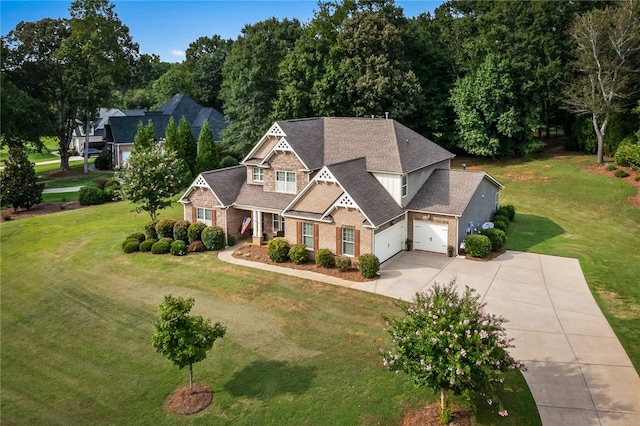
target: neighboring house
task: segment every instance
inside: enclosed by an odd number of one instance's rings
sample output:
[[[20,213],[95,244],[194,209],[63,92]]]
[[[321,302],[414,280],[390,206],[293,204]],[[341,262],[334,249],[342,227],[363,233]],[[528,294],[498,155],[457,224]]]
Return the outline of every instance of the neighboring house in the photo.
[[[105,148],[106,143],[105,140],[104,127],[111,117],[132,116],[143,116],[146,112],[143,110],[125,110],[123,111],[115,108],[109,109],[100,107],[97,121],[91,123],[89,131],[89,148],[101,150]],[[74,150],[81,154],[83,153],[86,141],[85,134],[85,128],[84,124],[78,123],[78,124],[73,131],[70,149]]]
[[[198,140],[200,130],[204,122],[208,121],[214,135],[214,140],[221,141],[221,131],[228,125],[222,114],[213,108],[203,107],[184,94],[177,94],[155,111],[142,111],[140,115],[130,114],[114,115],[110,116],[104,126],[104,140],[111,153],[113,167],[118,167],[127,162],[131,152],[138,125],[141,121],[145,126],[149,120],[153,123],[157,140],[164,140],[166,127],[171,117],[173,117],[177,126],[183,116],[190,125],[195,142]]]
[[[473,232],[489,219],[499,205],[500,183],[484,172],[449,169],[453,154],[394,120],[361,118],[310,118],[275,122],[239,166],[201,173],[179,200],[184,206],[184,220],[220,226],[228,233],[240,238],[251,237],[252,243],[259,244],[276,236],[283,236],[291,243],[303,243],[312,252],[326,247],[336,254],[358,258],[361,254],[373,253],[383,262],[406,247],[406,239],[412,239],[414,249],[443,253],[452,245],[456,250],[469,232]]]

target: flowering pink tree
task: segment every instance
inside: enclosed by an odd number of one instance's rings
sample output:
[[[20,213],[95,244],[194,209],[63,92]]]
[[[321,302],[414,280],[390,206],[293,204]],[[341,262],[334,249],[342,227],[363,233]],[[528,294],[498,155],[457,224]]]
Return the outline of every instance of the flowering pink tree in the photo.
[[[448,393],[469,395],[474,392],[484,395],[490,405],[497,403],[501,417],[508,414],[495,392],[497,387],[504,386],[503,372],[512,369],[525,370],[524,366],[509,355],[507,348],[512,347],[503,327],[507,319],[487,313],[474,290],[467,287],[461,296],[456,292],[455,278],[446,285],[436,284],[426,292],[417,293],[412,303],[398,302],[405,315],[400,318],[389,315],[385,316],[387,323],[387,330],[392,337],[393,349],[383,353],[383,365],[393,371],[402,371],[408,374],[417,386],[427,386],[440,393],[440,423],[449,423],[451,416],[448,401]]]
[[[189,170],[183,160],[175,157],[170,153],[165,153],[161,145],[155,144],[145,149],[135,150],[124,167],[116,174],[121,181],[120,191],[123,198],[140,205],[135,210],[139,212],[143,210],[148,212],[152,221],[156,221],[158,210],[169,207],[173,202],[171,198],[183,189],[191,181]]]

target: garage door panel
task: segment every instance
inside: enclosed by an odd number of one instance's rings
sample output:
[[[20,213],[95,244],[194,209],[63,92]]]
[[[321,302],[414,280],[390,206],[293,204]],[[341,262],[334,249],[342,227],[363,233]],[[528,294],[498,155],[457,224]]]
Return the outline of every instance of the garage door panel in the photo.
[[[375,254],[381,262],[385,261],[402,250],[403,251],[406,232],[405,231],[405,223],[402,222],[374,235],[375,242],[374,245]]]
[[[448,224],[437,223],[421,221],[414,221],[413,227],[414,243],[414,249],[419,250],[441,253],[447,253],[448,229]]]

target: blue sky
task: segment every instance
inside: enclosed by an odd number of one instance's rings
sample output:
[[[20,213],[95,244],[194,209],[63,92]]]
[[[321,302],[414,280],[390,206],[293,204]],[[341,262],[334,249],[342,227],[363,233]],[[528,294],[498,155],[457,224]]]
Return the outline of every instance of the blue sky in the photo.
[[[296,18],[303,23],[310,21],[317,6],[317,1],[299,0],[207,0],[189,1],[167,0],[112,0],[120,20],[129,27],[131,36],[140,46],[141,53],[158,54],[163,62],[181,62],[188,45],[199,37],[218,34],[224,38],[236,39],[244,25],[259,22],[274,16],[280,19],[287,18]],[[68,10],[72,0],[47,0],[43,1],[29,0],[16,1],[12,0],[0,0],[0,33],[5,35],[21,21],[37,21],[47,17],[52,18],[69,17]],[[396,0],[396,4],[403,8],[407,17],[412,17],[427,11],[433,11],[443,0]]]

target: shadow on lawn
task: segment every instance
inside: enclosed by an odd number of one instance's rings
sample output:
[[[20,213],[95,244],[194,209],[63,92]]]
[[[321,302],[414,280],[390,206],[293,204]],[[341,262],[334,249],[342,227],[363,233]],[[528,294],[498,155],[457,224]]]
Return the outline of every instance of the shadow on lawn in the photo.
[[[271,397],[277,395],[288,393],[298,395],[303,393],[309,389],[313,380],[316,375],[316,368],[296,365],[292,365],[288,362],[276,361],[255,361],[236,373],[224,387],[232,396],[257,397]]]
[[[527,251],[532,247],[543,242],[565,233],[564,229],[548,218],[535,215],[523,214],[516,214],[515,221],[510,223],[507,245],[508,249],[519,251]]]

